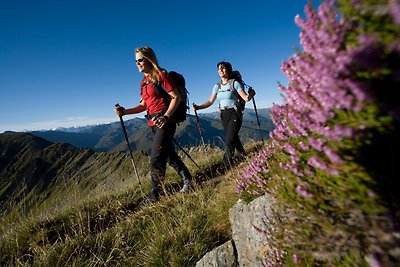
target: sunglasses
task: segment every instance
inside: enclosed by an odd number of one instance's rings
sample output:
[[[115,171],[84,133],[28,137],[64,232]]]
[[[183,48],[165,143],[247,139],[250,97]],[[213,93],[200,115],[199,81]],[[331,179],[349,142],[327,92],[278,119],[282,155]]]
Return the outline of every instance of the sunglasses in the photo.
[[[140,58],[136,60],[135,59],[136,63],[141,63],[145,61],[147,59],[143,58]]]

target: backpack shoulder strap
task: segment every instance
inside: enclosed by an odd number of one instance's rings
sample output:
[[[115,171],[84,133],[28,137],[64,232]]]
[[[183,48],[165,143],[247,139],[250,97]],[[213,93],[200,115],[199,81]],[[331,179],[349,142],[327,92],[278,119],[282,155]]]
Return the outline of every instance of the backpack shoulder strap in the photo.
[[[233,86],[234,84],[235,79],[230,79],[228,80],[229,86],[230,87],[226,90],[223,91],[236,91]],[[222,81],[219,82],[216,84],[218,88],[217,94],[220,91],[222,83],[220,82]]]
[[[240,97],[238,92],[234,87],[234,82],[236,82],[234,81],[239,82],[238,80],[234,79],[230,79],[229,82],[229,90],[232,91],[233,95],[237,98],[239,98]]]
[[[229,90],[232,91],[236,91],[234,87],[234,82],[237,80],[235,79],[229,79],[228,83],[229,81]]]
[[[153,83],[153,87],[154,87],[157,93],[158,94],[162,96],[165,100],[168,100],[169,99],[169,95],[167,91],[164,88],[164,87],[157,83]]]

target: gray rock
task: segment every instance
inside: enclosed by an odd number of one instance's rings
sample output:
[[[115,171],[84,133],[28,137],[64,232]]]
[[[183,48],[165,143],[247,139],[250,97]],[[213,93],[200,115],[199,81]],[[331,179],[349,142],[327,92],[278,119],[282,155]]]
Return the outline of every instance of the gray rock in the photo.
[[[204,256],[201,260],[196,263],[196,267],[234,267],[238,266],[236,261],[234,243],[233,245],[232,241],[229,241],[205,254]]]
[[[266,195],[264,195],[247,204],[243,202],[237,203],[234,207],[230,209],[230,219],[232,230],[232,236],[237,252],[237,260],[239,266],[250,266],[252,267],[263,266],[267,259],[271,260],[271,252],[275,253],[274,249],[269,245],[268,240],[269,234],[273,229],[273,225],[271,222],[273,221],[272,206],[272,200]]]
[[[267,194],[256,199],[249,203],[240,202],[230,209],[229,214],[232,230],[232,235],[233,239],[209,252],[196,264],[196,267],[221,267],[230,266],[251,267],[276,266],[280,265],[283,257],[283,252],[281,252],[270,244],[269,240],[271,233],[275,231],[276,221],[272,208],[274,203],[272,199]]]

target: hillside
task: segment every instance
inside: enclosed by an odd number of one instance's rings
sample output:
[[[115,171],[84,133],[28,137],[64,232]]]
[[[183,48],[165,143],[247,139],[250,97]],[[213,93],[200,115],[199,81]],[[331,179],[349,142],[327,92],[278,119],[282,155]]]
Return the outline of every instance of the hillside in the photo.
[[[79,149],[64,143],[52,143],[43,139],[30,134],[13,133],[13,134],[0,134],[0,199],[1,215],[10,212],[22,215],[28,214],[33,207],[37,207],[46,201],[46,205],[63,206],[63,202],[72,201],[78,193],[80,198],[86,198],[107,188],[112,190],[116,185],[116,180],[122,187],[124,179],[129,184],[127,177],[132,177],[130,169],[120,168],[126,164],[126,154],[122,152],[112,153],[100,153],[87,149]],[[138,152],[136,158],[143,172],[148,170],[144,167],[148,161],[142,161],[145,157]],[[60,195],[64,196],[61,200]]]
[[[101,265],[119,265],[138,266],[140,261],[146,265],[165,266],[169,264],[181,266],[193,266],[207,251],[229,239],[228,208],[238,199],[234,190],[234,177],[238,171],[237,167],[223,177],[216,177],[213,168],[221,161],[222,151],[208,146],[190,148],[188,151],[201,167],[199,171],[184,155],[183,157],[195,178],[195,190],[187,194],[177,194],[182,182],[170,168],[167,172],[167,178],[164,182],[165,194],[159,203],[150,206],[146,203],[132,174],[132,167],[126,153],[99,153],[85,149],[78,149],[66,144],[59,143],[55,144],[29,134],[1,134],[0,139],[0,148],[1,162],[5,167],[1,174],[2,207],[9,207],[3,210],[0,219],[0,262],[1,266],[30,265],[50,266],[55,264],[64,266]],[[135,159],[145,193],[149,189],[148,158],[140,153],[135,153]],[[26,168],[35,162],[42,162],[43,168]],[[248,151],[255,151],[257,147],[247,147]],[[7,184],[12,181],[14,191]],[[158,250],[168,244],[170,248]],[[16,151],[18,156],[12,158]],[[14,181],[18,177],[25,177]]]

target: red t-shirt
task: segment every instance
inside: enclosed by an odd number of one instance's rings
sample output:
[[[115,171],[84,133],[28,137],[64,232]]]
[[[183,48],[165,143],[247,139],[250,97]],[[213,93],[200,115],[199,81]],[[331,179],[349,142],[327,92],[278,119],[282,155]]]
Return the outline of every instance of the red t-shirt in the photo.
[[[147,75],[144,80],[140,84],[141,88],[141,97],[144,102],[145,100],[146,107],[148,114],[155,114],[159,113],[168,109],[168,105],[162,95],[158,93],[158,92],[151,81]],[[158,84],[162,87],[157,89],[162,91],[163,89],[167,92],[171,92],[175,87],[174,83],[168,75],[164,72],[159,72],[159,80]],[[150,126],[154,126],[153,120],[148,120]]]

